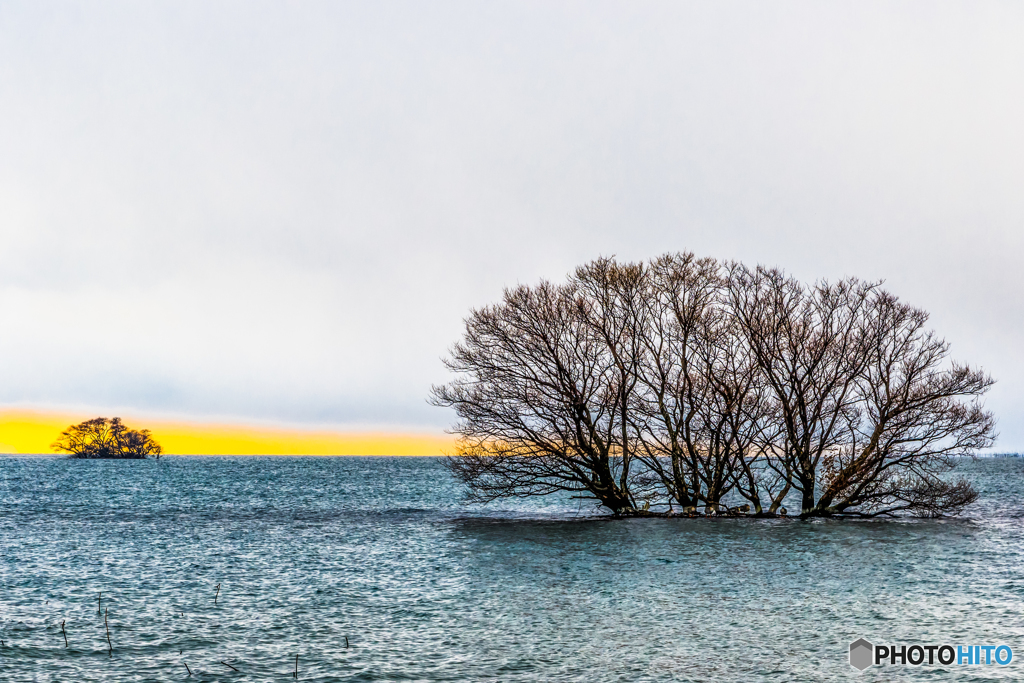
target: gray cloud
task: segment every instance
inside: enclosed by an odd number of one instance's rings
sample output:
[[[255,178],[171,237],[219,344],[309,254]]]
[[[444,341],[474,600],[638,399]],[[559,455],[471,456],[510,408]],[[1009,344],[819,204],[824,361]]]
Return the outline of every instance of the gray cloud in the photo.
[[[329,423],[440,427],[451,417],[424,404],[429,384],[446,378],[440,360],[469,307],[494,301],[504,286],[560,276],[599,253],[639,260],[671,249],[778,265],[806,279],[852,275],[885,279],[894,292],[929,311],[957,357],[986,367],[1000,380],[989,402],[1000,418],[1003,448],[1024,449],[1024,367],[1014,350],[1024,328],[1024,300],[1017,270],[1024,243],[1024,43],[1024,8],[1008,3],[201,3],[3,4],[0,12],[0,402],[131,407],[180,413]]]

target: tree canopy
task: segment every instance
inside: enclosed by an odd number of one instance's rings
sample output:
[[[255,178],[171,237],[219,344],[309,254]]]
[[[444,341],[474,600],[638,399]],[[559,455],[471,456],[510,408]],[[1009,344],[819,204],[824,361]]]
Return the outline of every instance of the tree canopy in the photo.
[[[162,453],[162,448],[154,439],[149,430],[133,430],[124,425],[119,417],[109,418],[98,417],[67,428],[51,446],[55,451],[67,453],[73,458],[143,459],[152,456],[159,458]]]
[[[446,364],[456,375],[448,384],[433,387],[433,404],[455,409],[458,451],[447,463],[477,501],[569,491],[589,496],[617,514],[638,514],[657,508],[716,514],[727,511],[726,500],[745,501],[754,514],[777,514],[789,494],[799,496],[801,516],[923,514],[956,514],[977,497],[969,482],[948,476],[957,458],[993,444],[995,420],[980,401],[994,381],[981,371],[948,359],[949,345],[926,327],[928,314],[900,301],[877,283],[855,279],[804,284],[776,269],[724,263],[682,252],[635,264],[602,258],[578,268],[563,285],[546,282],[506,290],[500,303],[471,311],[462,340],[453,346]]]

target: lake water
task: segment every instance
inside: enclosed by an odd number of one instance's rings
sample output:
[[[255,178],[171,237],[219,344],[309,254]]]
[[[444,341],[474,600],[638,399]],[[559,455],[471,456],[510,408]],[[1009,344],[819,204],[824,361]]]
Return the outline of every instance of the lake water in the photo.
[[[462,504],[459,490],[435,458],[166,457],[158,461],[76,461],[52,457],[2,456],[0,471],[0,681],[292,681],[297,654],[299,681],[741,681],[1024,680],[1024,460],[1012,458],[969,461],[961,468],[981,489],[982,499],[960,520],[829,521],[706,519],[605,519],[568,498],[516,501],[481,508]],[[1015,649],[1010,666],[874,667],[859,675],[847,662],[849,642],[861,637],[876,643],[1004,644]],[[96,598],[100,592],[109,627],[112,656]]]

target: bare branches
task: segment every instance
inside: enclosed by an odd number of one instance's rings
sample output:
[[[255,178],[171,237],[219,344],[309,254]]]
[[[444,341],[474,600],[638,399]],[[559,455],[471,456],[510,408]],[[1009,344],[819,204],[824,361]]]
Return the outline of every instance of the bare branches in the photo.
[[[959,510],[972,500],[967,483],[950,484],[938,477],[953,468],[953,457],[966,455],[992,444],[994,436],[994,417],[981,406],[980,398],[992,384],[992,378],[979,371],[947,361],[948,345],[925,328],[927,314],[904,304],[882,291],[872,298],[866,333],[868,360],[858,380],[857,394],[861,408],[859,421],[851,425],[847,448],[836,452],[826,467],[826,483],[817,507],[841,513],[850,509],[885,511],[892,508],[933,516],[940,509]]]
[[[601,329],[597,303],[581,295],[578,286],[543,283],[534,288],[522,287],[506,291],[502,304],[471,312],[463,341],[455,345],[446,365],[458,375],[451,383],[433,388],[433,403],[454,408],[461,420],[452,430],[461,436],[460,459],[450,461],[453,472],[485,500],[506,495],[540,495],[559,489],[586,491],[614,512],[635,507],[628,488],[628,458],[622,458],[623,408],[628,393],[614,356],[606,352],[607,335],[615,336],[615,329]]]
[[[505,291],[502,303],[470,312],[465,334],[446,362],[455,379],[433,389],[433,404],[455,408],[460,450],[447,463],[477,501],[564,491],[582,492],[618,514],[636,514],[636,500],[718,513],[729,493],[751,501],[755,514],[773,514],[791,491],[800,493],[802,516],[959,512],[975,496],[968,483],[947,481],[953,459],[992,444],[995,420],[979,401],[993,382],[986,374],[948,360],[948,345],[925,327],[928,315],[901,302],[875,284],[849,279],[806,286],[778,270],[719,263],[687,254],[665,255],[646,264],[622,264],[603,258],[577,269],[563,286],[546,282]]]

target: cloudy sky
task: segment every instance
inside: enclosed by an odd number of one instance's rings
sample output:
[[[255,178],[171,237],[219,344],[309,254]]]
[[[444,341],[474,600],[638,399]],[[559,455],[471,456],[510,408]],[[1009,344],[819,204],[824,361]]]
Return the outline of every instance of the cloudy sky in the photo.
[[[0,2],[0,407],[119,409],[180,417],[392,430],[440,431],[452,416],[425,403],[430,384],[447,379],[441,361],[469,308],[494,301],[505,286],[562,276],[577,264],[602,254],[637,260],[676,250],[783,267],[801,278],[880,277],[903,299],[927,309],[957,358],[982,366],[999,380],[988,401],[1000,420],[1000,450],[1024,450],[1024,275],[1024,5],[1019,3],[547,2],[110,2],[76,3]]]

